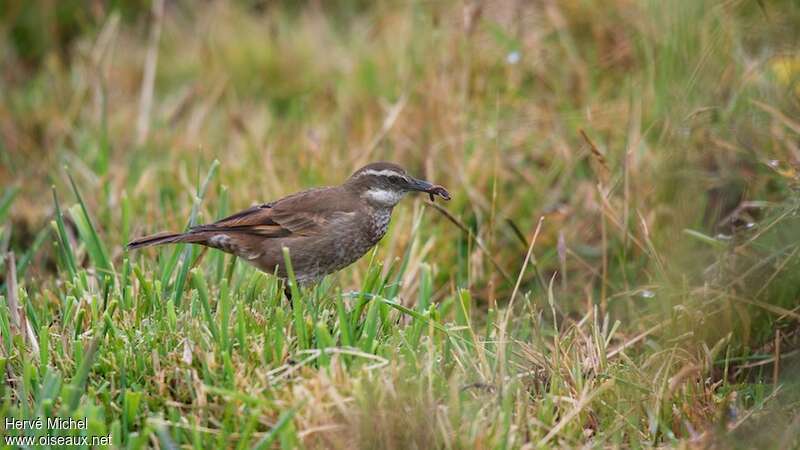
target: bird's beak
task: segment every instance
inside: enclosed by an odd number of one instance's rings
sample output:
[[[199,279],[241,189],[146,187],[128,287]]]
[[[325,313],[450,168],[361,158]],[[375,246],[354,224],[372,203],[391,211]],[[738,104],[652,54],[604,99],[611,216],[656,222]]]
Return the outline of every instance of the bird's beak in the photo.
[[[434,195],[439,196],[446,200],[450,200],[451,197],[449,193],[443,186],[435,185],[427,181],[418,179],[411,178],[410,189],[413,190],[428,193],[432,202],[434,199]]]

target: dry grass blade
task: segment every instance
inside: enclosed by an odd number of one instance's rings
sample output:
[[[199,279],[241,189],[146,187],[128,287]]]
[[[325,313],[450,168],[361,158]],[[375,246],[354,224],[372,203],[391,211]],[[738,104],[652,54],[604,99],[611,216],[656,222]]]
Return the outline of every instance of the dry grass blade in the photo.
[[[6,278],[7,300],[9,311],[9,316],[11,323],[12,331],[16,331],[17,334],[21,334],[25,328],[25,316],[19,303],[18,298],[18,290],[14,252],[9,252],[5,254],[7,271]]]
[[[35,353],[39,353],[38,341],[34,332],[27,318],[26,311],[19,302],[18,289],[18,284],[16,268],[16,260],[13,252],[8,252],[6,256],[7,276],[6,274],[7,292],[7,299],[11,324],[11,330],[23,336],[26,342],[30,344]]]
[[[370,143],[356,159],[356,167],[365,164],[378,146],[392,129],[400,115],[406,104],[407,98],[406,94],[403,94],[389,109],[385,117],[380,130],[373,138]]]
[[[797,425],[785,399],[800,398],[791,373],[799,359],[800,203],[797,199],[800,53],[787,51],[786,30],[800,21],[800,8],[784,8],[767,22],[752,1],[564,1],[360,2],[359,11],[330,7],[329,2],[208,2],[198,9],[166,0],[94,3],[91,9],[26,7],[0,17],[8,73],[1,77],[0,149],[0,177],[20,190],[0,189],[0,368],[12,385],[0,405],[0,416],[31,420],[53,411],[76,419],[86,417],[122,447],[203,448],[575,448],[599,446],[686,447],[704,435],[706,447],[730,447],[726,426],[748,412],[750,419],[732,437],[748,448],[790,448],[798,435],[751,429]],[[132,233],[181,229],[186,215],[206,221],[313,187],[338,185],[361,164],[392,160],[417,175],[458,191],[448,204],[406,199],[393,209],[386,236],[372,253],[314,285],[296,289],[288,309],[281,280],[219,250],[184,247],[137,253],[115,251]],[[56,193],[69,189],[73,179],[76,196],[62,212]],[[209,175],[198,189],[194,176],[215,160]],[[16,250],[16,264],[4,265],[7,248]],[[52,177],[54,201],[43,201]],[[350,204],[345,197],[320,208]],[[5,434],[32,438],[26,429]],[[296,221],[320,217],[310,210]]]
[[[776,354],[773,355],[765,359],[747,363],[743,364],[736,365],[736,369],[750,369],[764,366],[776,363]],[[779,359],[785,359],[793,357],[800,354],[800,350],[791,351],[780,354]]]
[[[757,300],[753,300],[736,296],[730,296],[731,299],[744,303],[759,307],[765,310],[778,315],[782,317],[790,317],[796,321],[800,321],[800,313],[775,305],[761,301]]]
[[[518,240],[523,248],[527,248],[528,244],[527,240],[522,232],[516,223],[510,218],[506,218],[506,222],[511,229],[514,235]]]
[[[160,39],[164,10],[164,0],[154,0],[152,3],[152,22],[144,68],[137,121],[137,128],[136,141],[137,145],[142,145],[148,137],[156,71],[158,56],[158,50]]]
[[[611,172],[608,166],[606,158],[593,142],[588,136],[583,129],[580,129],[579,132],[589,147],[594,159],[598,164],[602,168],[601,173],[598,174],[598,178],[605,184],[606,184],[609,178]]]
[[[586,386],[574,408],[561,418],[557,424],[536,444],[540,447],[543,447],[550,441],[567,425],[584,410],[589,403],[598,395],[609,388],[614,385],[614,380],[612,379],[606,381],[599,387],[591,393],[587,392],[589,385]]]
[[[533,249],[542,227],[544,218],[542,215],[539,220],[536,228],[532,237],[522,266],[520,269],[517,279],[508,304],[506,315],[506,322],[513,307],[514,301],[522,281],[525,269],[530,261]]]
[[[773,379],[773,385],[778,385],[780,374],[781,345],[781,334],[780,329],[775,329],[774,346],[774,354]]]
[[[757,100],[750,100],[752,103],[775,118],[795,133],[800,134],[800,122],[795,121],[791,119],[791,118],[774,107],[766,104]]]
[[[633,338],[620,345],[616,348],[608,353],[607,358],[610,359],[618,355],[625,350],[636,344],[644,339],[648,336],[656,332],[666,326],[668,322],[664,322],[654,326],[639,334]]]
[[[510,275],[498,262],[492,253],[488,251],[481,238],[473,234],[471,230],[466,225],[453,215],[446,209],[439,205],[433,202],[425,201],[426,206],[432,207],[442,214],[471,238],[473,239],[478,247],[491,262],[498,271],[504,277],[506,281],[510,283],[514,281]]]
[[[782,390],[781,386],[778,386],[766,397],[762,400],[760,408],[752,408],[748,410],[737,420],[728,426],[728,430],[732,431],[738,428],[750,418],[753,414],[761,409],[765,405],[769,402],[776,398]]]

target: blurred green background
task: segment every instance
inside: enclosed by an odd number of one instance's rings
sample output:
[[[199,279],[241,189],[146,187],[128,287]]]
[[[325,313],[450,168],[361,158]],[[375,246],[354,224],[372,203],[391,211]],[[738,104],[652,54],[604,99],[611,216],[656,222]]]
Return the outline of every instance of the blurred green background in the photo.
[[[6,415],[93,414],[100,430],[113,430],[118,445],[242,445],[398,447],[688,446],[798,446],[798,238],[797,197],[800,157],[800,6],[796,1],[609,0],[385,1],[76,1],[0,2],[0,251],[16,254],[13,294],[8,258],[2,262],[6,383],[3,408]],[[338,184],[360,166],[379,159],[398,162],[415,174],[446,186],[455,198],[444,206],[450,219],[420,198],[400,205],[379,250],[307,294],[319,308],[285,313],[273,281],[218,253],[181,249],[126,254],[123,244],[136,235],[184,228],[195,210],[198,223],[315,185]],[[353,355],[305,364],[288,387],[271,382],[270,370],[302,360],[302,351],[351,347],[390,361],[386,369],[364,371]],[[371,292],[421,315],[385,305],[373,309],[342,294],[355,290]],[[9,298],[17,299],[37,327],[15,333]],[[29,346],[40,340],[63,341],[57,357],[36,357]],[[285,346],[266,356],[276,331],[287,335]],[[429,383],[415,384],[408,375],[425,372]],[[170,322],[170,314],[186,318],[186,330]],[[466,348],[452,340],[468,331]],[[434,369],[425,359],[451,361]],[[70,391],[84,393],[68,408]],[[430,346],[419,341],[420,333],[430,333]],[[153,355],[128,366],[136,354]]]

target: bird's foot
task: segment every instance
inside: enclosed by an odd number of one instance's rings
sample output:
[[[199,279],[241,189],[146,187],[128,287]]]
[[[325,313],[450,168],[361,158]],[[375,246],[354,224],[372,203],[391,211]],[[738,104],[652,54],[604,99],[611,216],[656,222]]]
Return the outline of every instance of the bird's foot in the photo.
[[[292,305],[292,292],[290,286],[287,281],[284,285],[284,294],[289,303],[289,306],[291,309]]]

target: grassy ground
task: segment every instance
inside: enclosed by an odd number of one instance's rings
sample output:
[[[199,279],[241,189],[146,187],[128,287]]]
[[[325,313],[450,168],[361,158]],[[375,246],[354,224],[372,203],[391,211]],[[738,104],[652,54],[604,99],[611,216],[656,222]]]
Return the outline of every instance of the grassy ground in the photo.
[[[117,2],[9,2],[0,13],[2,68],[0,79],[0,249],[3,253],[0,311],[0,410],[5,418],[88,418],[87,430],[17,430],[1,424],[5,436],[111,436],[113,446],[133,448],[518,448],[585,447],[797,448],[800,444],[800,306],[800,200],[800,7],[795,1],[497,1],[480,2],[416,1],[267,3]],[[184,246],[127,253],[123,244],[135,236],[204,221],[314,185],[338,183],[364,162],[389,159],[449,188],[455,199],[434,207],[420,197],[398,206],[387,238],[362,261],[297,296],[290,310],[275,280],[223,254]]]

